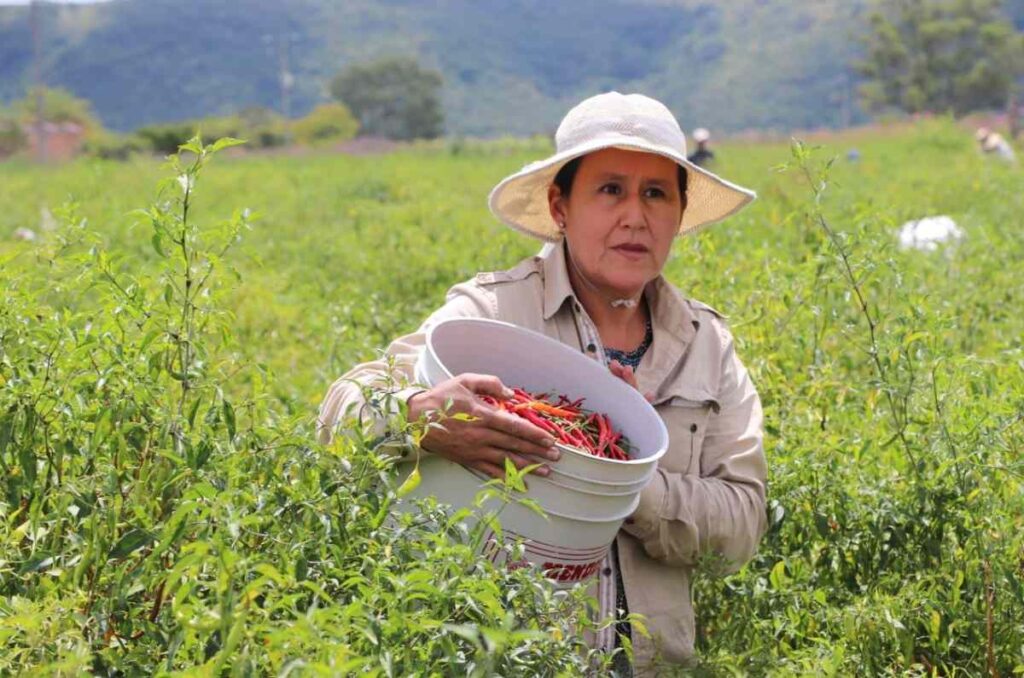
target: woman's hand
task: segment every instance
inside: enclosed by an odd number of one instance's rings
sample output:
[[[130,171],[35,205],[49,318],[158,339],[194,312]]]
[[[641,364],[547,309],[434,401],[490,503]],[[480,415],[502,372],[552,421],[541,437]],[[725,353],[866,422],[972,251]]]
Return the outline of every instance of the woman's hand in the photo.
[[[431,427],[421,442],[423,449],[496,478],[504,477],[504,459],[509,458],[518,469],[544,461],[557,461],[560,456],[553,437],[538,427],[515,415],[495,409],[481,400],[479,396],[486,395],[501,399],[511,398],[514,394],[497,377],[478,374],[462,374],[415,395],[407,402],[410,421],[418,420],[423,414],[434,411],[443,428]],[[445,415],[468,414],[474,419],[465,422]],[[544,465],[533,471],[542,476],[548,475],[549,469]]]
[[[621,379],[638,391],[640,390],[634,371],[632,367],[623,366],[620,362],[614,360],[609,364],[609,368],[613,375]],[[649,392],[644,394],[645,399],[649,402],[653,402],[654,394]]]

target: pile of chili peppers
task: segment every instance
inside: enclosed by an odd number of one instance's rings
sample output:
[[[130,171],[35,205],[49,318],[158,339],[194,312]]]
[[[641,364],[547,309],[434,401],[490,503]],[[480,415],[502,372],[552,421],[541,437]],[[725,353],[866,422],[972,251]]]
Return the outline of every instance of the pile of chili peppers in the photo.
[[[571,446],[595,456],[608,459],[623,461],[631,459],[631,446],[626,438],[613,427],[607,415],[586,410],[582,406],[583,398],[573,401],[563,395],[559,395],[557,403],[552,403],[547,393],[534,395],[520,388],[514,388],[514,397],[505,401],[488,396],[481,396],[484,401],[494,407],[520,416],[554,436],[558,442]]]

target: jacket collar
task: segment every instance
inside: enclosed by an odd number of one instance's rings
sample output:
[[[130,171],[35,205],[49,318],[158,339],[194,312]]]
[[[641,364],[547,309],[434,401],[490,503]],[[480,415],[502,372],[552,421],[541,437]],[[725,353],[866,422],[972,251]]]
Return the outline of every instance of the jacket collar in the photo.
[[[550,320],[561,308],[567,299],[576,300],[568,275],[563,241],[557,243],[546,245],[540,256],[542,261],[544,282],[543,315],[544,320]]]

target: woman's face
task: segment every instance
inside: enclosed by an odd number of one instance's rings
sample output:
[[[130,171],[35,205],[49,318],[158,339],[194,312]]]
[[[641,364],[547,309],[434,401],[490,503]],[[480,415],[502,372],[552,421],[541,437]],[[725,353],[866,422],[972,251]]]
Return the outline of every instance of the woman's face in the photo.
[[[672,242],[679,228],[683,199],[679,191],[677,163],[657,154],[609,148],[583,156],[567,198],[555,184],[549,190],[549,206],[556,223],[564,223],[572,259],[590,282],[622,296],[632,296],[660,274],[669,254]]]

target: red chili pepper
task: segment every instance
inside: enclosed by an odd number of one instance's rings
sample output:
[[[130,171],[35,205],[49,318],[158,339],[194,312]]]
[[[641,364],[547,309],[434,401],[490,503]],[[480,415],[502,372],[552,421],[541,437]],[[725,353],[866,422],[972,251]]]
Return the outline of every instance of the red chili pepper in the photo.
[[[523,416],[526,419],[535,425],[550,433],[554,433],[556,431],[556,427],[551,423],[549,421],[529,410],[522,410],[517,412]]]
[[[525,409],[527,408],[539,411],[550,415],[567,419],[573,419],[577,417],[577,413],[564,409],[558,408],[538,400],[533,400],[520,404],[516,409]]]
[[[513,397],[506,399],[495,399],[489,396],[481,397],[484,401],[504,411],[514,413],[550,433],[561,443],[572,446],[599,458],[628,460],[629,456],[618,442],[625,440],[620,432],[616,431],[607,415],[582,409],[583,397],[573,401],[564,395],[550,396],[546,392],[535,396],[521,388],[513,388]]]
[[[514,396],[514,400],[518,402],[524,402],[532,400],[533,398],[529,393],[522,389],[518,388],[513,388]]]
[[[607,445],[607,430],[603,415],[597,414],[594,418],[597,424],[598,430],[597,454],[600,456],[606,456],[605,452]]]
[[[581,430],[576,430],[575,433],[577,439],[580,445],[587,451],[592,454],[597,454],[592,444]]]

